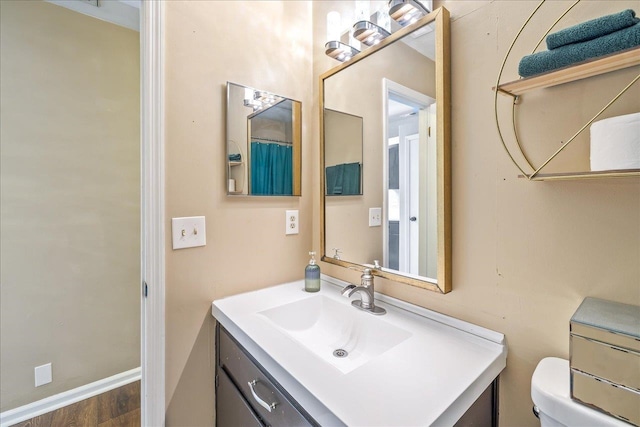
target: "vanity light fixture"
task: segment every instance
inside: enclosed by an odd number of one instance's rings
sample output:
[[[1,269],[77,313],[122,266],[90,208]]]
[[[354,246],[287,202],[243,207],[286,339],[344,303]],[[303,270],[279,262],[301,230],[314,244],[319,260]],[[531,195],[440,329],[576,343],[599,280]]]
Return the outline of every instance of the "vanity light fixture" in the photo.
[[[389,15],[402,26],[405,26],[414,22],[431,12],[430,10],[419,1],[415,0],[390,0],[388,4],[389,6]]]
[[[254,90],[249,88],[245,88],[244,91],[244,106],[252,108],[254,112],[255,111],[259,108],[261,104],[257,101],[254,98],[255,92]]]
[[[264,108],[266,108],[279,102],[285,99],[267,92],[255,90],[249,88],[245,88],[244,106],[252,108],[254,112]]]
[[[330,41],[325,44],[325,51],[326,55],[330,57],[339,61],[344,62],[350,59],[355,55],[359,53],[359,51],[351,46],[346,44],[339,41]]]
[[[251,99],[245,99],[244,102],[244,106],[252,108],[254,112],[261,108],[262,104],[259,102],[255,100]]]
[[[372,46],[377,44],[385,38],[391,34],[387,30],[369,21],[359,21],[354,24],[353,29],[353,34],[356,39],[362,43],[368,46]]]

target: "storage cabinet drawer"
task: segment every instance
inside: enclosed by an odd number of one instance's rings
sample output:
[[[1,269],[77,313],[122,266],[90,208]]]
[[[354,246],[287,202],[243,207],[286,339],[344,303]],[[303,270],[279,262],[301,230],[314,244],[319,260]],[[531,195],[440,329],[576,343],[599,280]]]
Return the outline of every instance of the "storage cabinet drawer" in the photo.
[[[572,397],[588,405],[593,406],[601,410],[606,408],[606,412],[618,418],[620,418],[636,425],[640,425],[640,393],[631,390],[571,369]]]
[[[236,427],[240,426],[247,427],[262,427],[263,425],[254,413],[251,408],[223,370],[218,370],[218,385],[216,391],[216,423],[218,427]]]
[[[223,328],[218,327],[219,365],[229,376],[237,386],[244,397],[266,425],[278,426],[313,426],[305,417],[288,399],[279,389],[253,362],[233,340]]]
[[[572,357],[571,358],[571,367],[578,370],[610,381],[633,389],[640,390],[640,354],[634,352],[630,350],[614,347],[605,343],[600,342],[573,335],[570,336]]]

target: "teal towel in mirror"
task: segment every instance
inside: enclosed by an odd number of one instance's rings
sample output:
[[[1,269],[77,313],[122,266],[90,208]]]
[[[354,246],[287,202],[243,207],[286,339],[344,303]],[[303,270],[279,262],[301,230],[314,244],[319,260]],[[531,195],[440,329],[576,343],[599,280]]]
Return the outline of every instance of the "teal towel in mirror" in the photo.
[[[326,167],[325,173],[326,177],[326,195],[361,195],[360,185],[361,179],[361,164],[356,162],[357,163],[342,164]]]
[[[326,195],[342,195],[342,186],[344,170],[344,164],[326,167],[325,175],[326,173]]]
[[[360,187],[361,166],[360,163],[348,163],[350,164],[344,164],[343,185],[343,194],[350,195],[357,195],[361,194]]]
[[[274,143],[265,143],[251,142],[251,184],[250,193],[253,195],[292,195],[293,184],[292,173],[292,147],[288,145],[282,145]]]
[[[567,45],[551,50],[539,52],[523,57],[520,62],[518,71],[521,77],[527,77],[561,68],[567,66],[587,60],[640,46],[640,23],[632,26],[598,38],[589,41]]]
[[[628,9],[621,12],[601,17],[564,29],[552,34],[548,35],[546,39],[547,49],[552,50],[567,45],[592,40],[597,38],[637,24],[640,20],[635,17],[635,13],[632,9]]]

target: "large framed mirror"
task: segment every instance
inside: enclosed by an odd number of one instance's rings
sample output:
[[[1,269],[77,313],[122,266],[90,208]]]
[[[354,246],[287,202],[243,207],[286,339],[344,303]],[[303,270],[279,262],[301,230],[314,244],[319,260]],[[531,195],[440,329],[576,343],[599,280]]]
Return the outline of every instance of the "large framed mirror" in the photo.
[[[301,102],[262,90],[229,82],[227,82],[227,130],[226,147],[227,195],[262,196],[301,196],[301,111],[302,107]]]
[[[321,171],[321,239],[322,261],[346,267],[373,268],[373,275],[443,293],[451,292],[451,197],[449,12],[442,7],[390,35],[378,44],[369,48],[320,76]],[[360,191],[334,198],[331,168],[337,155],[336,139],[344,146],[344,164],[355,163],[347,152],[360,152],[363,156],[359,161]],[[341,129],[335,125],[334,112],[361,120],[362,138],[337,138]],[[355,177],[358,172],[355,167],[350,176]],[[355,151],[352,145],[362,145]]]

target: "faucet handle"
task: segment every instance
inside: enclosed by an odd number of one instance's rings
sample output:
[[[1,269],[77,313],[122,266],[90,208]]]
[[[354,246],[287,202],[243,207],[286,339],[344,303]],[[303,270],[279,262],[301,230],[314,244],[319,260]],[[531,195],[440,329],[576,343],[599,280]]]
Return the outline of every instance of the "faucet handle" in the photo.
[[[361,286],[366,287],[373,287],[373,283],[374,277],[372,273],[372,269],[368,267],[361,268],[354,266],[350,266],[347,268],[363,272],[362,273],[361,278]]]
[[[361,276],[361,285],[365,287],[369,287],[373,288],[373,284],[374,277],[372,274],[372,270],[369,268],[365,268],[362,275]]]

